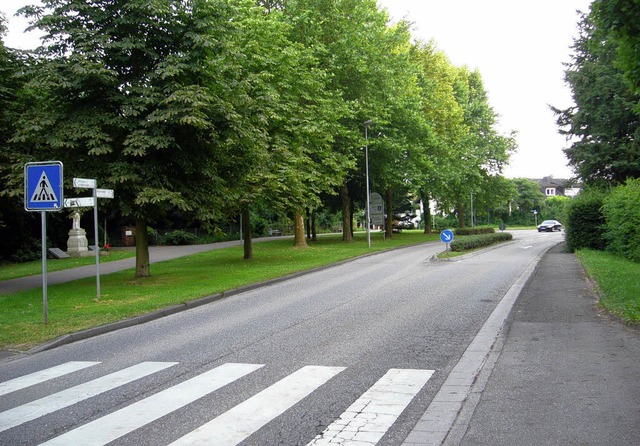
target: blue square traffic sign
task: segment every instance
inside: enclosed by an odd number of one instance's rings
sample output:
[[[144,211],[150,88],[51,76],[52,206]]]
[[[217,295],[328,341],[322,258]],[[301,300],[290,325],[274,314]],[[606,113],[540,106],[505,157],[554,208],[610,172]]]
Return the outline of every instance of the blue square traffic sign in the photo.
[[[24,173],[25,209],[28,211],[60,211],[63,207],[63,167],[61,162],[57,161],[50,161],[48,162],[37,162],[25,164]]]

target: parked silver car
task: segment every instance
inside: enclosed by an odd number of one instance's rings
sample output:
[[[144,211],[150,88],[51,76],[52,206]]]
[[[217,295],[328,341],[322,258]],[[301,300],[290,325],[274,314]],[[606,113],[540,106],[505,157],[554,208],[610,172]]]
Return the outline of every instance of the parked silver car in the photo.
[[[561,223],[555,220],[544,220],[537,228],[539,233],[544,231],[546,232],[561,231],[562,227]]]

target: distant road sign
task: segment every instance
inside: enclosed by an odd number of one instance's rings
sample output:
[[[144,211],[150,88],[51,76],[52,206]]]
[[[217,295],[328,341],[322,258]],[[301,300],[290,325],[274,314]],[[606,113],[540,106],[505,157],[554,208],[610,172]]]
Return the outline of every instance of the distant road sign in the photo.
[[[370,215],[371,224],[375,226],[384,226],[384,203],[382,198],[380,194],[374,192],[370,194],[370,207],[371,217]]]
[[[92,207],[95,205],[95,201],[93,197],[80,197],[78,198],[72,198],[64,199],[64,207],[67,208]]]
[[[109,198],[113,199],[114,197],[114,191],[111,189],[96,189],[96,196],[99,198]]]
[[[73,187],[78,188],[84,188],[95,189],[97,185],[96,181],[95,179],[73,178]]]
[[[454,239],[454,235],[452,231],[448,229],[446,229],[441,232],[440,237],[443,242],[448,243],[452,242]]]
[[[25,209],[28,211],[58,211],[62,209],[63,205],[63,166],[61,162],[57,161],[51,161],[47,162],[41,162],[25,163],[24,172]]]

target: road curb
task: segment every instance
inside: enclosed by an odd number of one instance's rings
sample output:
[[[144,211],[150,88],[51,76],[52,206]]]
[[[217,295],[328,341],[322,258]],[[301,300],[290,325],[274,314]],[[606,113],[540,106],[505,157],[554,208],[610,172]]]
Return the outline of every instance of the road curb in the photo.
[[[461,412],[469,401],[469,397],[479,380],[481,372],[490,372],[484,369],[485,365],[492,368],[496,360],[490,361],[489,358],[501,334],[512,318],[511,313],[517,299],[521,292],[533,276],[541,260],[551,248],[558,245],[553,245],[536,256],[505,294],[447,377],[444,383],[419,421],[404,441],[402,446],[438,446],[443,444]]]

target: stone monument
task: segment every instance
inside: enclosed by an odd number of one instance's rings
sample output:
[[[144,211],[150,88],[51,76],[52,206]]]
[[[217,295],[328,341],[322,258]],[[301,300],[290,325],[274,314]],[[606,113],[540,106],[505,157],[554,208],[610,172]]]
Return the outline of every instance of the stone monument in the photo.
[[[72,216],[72,228],[69,232],[69,237],[67,241],[67,254],[72,257],[82,257],[91,255],[88,249],[88,241],[86,235],[86,231],[80,227],[80,214],[76,211]]]

